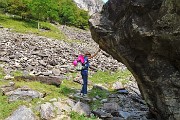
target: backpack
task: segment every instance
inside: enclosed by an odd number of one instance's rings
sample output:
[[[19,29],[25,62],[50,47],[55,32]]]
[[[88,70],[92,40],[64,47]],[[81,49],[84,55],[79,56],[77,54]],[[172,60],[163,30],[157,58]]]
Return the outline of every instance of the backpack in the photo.
[[[83,66],[81,62],[77,62],[77,66],[76,64],[75,68],[77,71],[81,71],[83,68]]]
[[[84,66],[83,67],[84,63],[84,56],[83,55],[79,55],[76,61],[75,59],[73,62],[73,66],[74,65],[76,70],[79,71],[81,71],[82,70]]]

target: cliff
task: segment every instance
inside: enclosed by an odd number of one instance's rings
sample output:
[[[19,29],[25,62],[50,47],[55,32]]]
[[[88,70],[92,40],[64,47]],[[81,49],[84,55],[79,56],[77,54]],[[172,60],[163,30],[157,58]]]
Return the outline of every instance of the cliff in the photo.
[[[78,7],[87,11],[89,11],[89,15],[92,15],[93,13],[100,12],[104,3],[103,2],[102,0],[74,0],[74,1],[77,5]]]

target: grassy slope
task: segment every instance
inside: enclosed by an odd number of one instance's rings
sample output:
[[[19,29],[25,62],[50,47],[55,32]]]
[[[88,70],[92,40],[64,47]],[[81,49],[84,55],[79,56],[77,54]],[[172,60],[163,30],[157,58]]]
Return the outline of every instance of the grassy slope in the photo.
[[[7,97],[0,94],[0,120],[2,119],[3,120],[4,119],[12,113],[18,106],[23,104],[33,108],[34,107],[40,102],[43,103],[53,98],[58,98],[58,97],[62,98],[66,98],[71,94],[75,93],[76,90],[80,90],[82,86],[76,83],[75,83],[71,80],[64,80],[60,88],[55,87],[51,85],[42,84],[38,82],[21,82],[13,81],[15,82],[17,87],[26,86],[30,87],[30,88],[38,91],[43,93],[46,92],[47,96],[43,99],[35,99],[29,103],[27,102],[19,101],[11,103],[7,103]],[[36,29],[37,24],[35,21],[31,21],[27,22],[28,21],[23,21],[0,14],[0,26],[2,26],[6,28],[12,28],[12,30],[16,32],[27,33],[31,33],[52,38],[68,41],[63,33],[62,33],[55,27],[48,23],[41,23],[42,26],[51,30],[49,31],[40,31]],[[112,84],[113,83],[118,80],[122,82],[122,83],[126,83],[127,82],[126,78],[130,75],[130,72],[128,71],[112,73],[110,72],[101,72],[99,71],[91,77],[89,78],[92,82],[94,84],[99,84],[99,83],[111,90]],[[99,89],[92,89],[89,95],[92,98],[98,95],[99,96],[103,99],[107,97],[107,96],[106,92],[98,90]],[[87,118],[82,115],[79,115],[73,112],[70,115],[72,119],[73,120],[87,120],[96,119],[94,118]],[[9,83],[9,81],[7,81],[3,80],[4,77],[4,73],[2,68],[0,68],[0,86],[5,85]],[[99,100],[92,102],[91,104],[91,108],[94,109],[101,105]],[[22,75],[22,71],[15,71],[11,74],[14,76]],[[89,86],[90,89],[93,86]]]
[[[17,17],[13,17],[15,18],[9,16],[3,15],[5,14],[0,14],[0,25],[6,28],[11,28],[13,31],[23,33],[31,33],[36,34],[42,36],[50,37],[51,38],[63,40],[66,39],[64,34],[57,29],[57,28],[53,26],[49,23],[45,22],[40,22],[41,28],[47,28],[51,30],[38,30],[37,27],[37,22],[35,21],[23,21]]]
[[[33,108],[39,104],[39,103],[43,103],[48,101],[53,98],[68,98],[70,94],[71,95],[75,93],[76,93],[76,91],[81,89],[81,85],[80,85],[77,83],[73,82],[72,78],[71,80],[64,80],[60,87],[60,88],[50,85],[42,84],[38,82],[26,82],[20,81],[22,82],[16,81],[12,81],[15,82],[17,87],[27,86],[34,90],[36,90],[42,93],[47,93],[47,96],[43,99],[35,99],[29,103],[28,102],[16,101],[18,102],[8,103],[7,101],[7,97],[5,96],[0,95],[0,120],[5,118],[11,114],[19,105],[26,105]],[[119,79],[120,75],[123,79],[124,77],[124,81],[128,81],[125,79],[130,75],[129,71],[119,72],[117,72],[112,74],[109,72],[101,72],[99,71],[91,77],[89,79],[94,83],[92,84],[97,84],[101,83],[102,85],[107,87],[110,92],[112,86],[107,86],[105,85],[110,85]],[[97,89],[91,89],[93,85],[89,85],[88,88],[92,90],[89,93],[89,97],[92,98],[93,98],[98,95],[101,99],[94,101],[90,104],[91,109],[97,109],[100,105],[101,107],[101,100],[107,98],[107,92]],[[73,111],[70,115],[72,119],[73,120],[85,120],[96,119],[94,118],[87,118],[81,115],[75,114]],[[0,86],[5,85],[6,85],[11,81],[8,81],[0,80]],[[0,74],[0,78],[1,78],[5,77],[3,75],[5,74]],[[0,73],[3,73],[2,68]],[[37,115],[40,113],[36,113]]]

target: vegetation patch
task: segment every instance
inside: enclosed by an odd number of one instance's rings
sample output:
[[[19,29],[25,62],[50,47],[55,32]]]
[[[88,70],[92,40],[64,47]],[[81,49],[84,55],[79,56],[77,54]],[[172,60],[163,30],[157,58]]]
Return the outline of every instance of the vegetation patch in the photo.
[[[16,87],[21,87],[26,86],[34,90],[45,94],[45,97],[42,99],[37,98],[32,100],[31,102],[27,102],[19,101],[11,103],[8,103],[8,101],[7,96],[4,96],[0,95],[0,119],[4,119],[8,117],[11,113],[21,105],[25,105],[32,108],[36,108],[39,104],[42,104],[54,98],[68,98],[69,96],[74,94],[78,92],[77,91],[81,89],[82,85],[79,84],[74,82],[72,80],[77,74],[75,73],[71,74],[72,73],[68,74],[69,77],[70,75],[72,79],[68,80],[63,80],[63,81],[60,86],[61,87],[56,87],[52,85],[43,84],[39,82],[33,81],[34,82],[17,81],[12,81],[15,82]],[[95,84],[101,83],[105,85],[106,84],[111,84],[115,82],[120,79],[124,79],[124,80],[131,75],[129,71],[125,71],[121,72],[120,71],[113,73],[112,73],[109,71],[105,72],[99,71],[96,73],[91,77],[88,78]],[[98,88],[94,87],[93,89],[92,87],[94,86],[89,85],[88,87],[89,89],[92,88],[89,92],[88,95],[89,98],[92,99],[94,98],[98,100],[93,100],[90,104],[91,109],[94,110],[98,108],[102,105],[101,100],[106,99],[108,95],[111,90],[109,87],[107,91],[106,90],[102,90]],[[70,116],[72,120],[92,120],[97,119],[97,118],[93,116],[88,118],[83,115],[79,115],[79,114],[75,112],[72,112],[68,115]],[[1,80],[0,82],[0,86],[5,85],[7,85],[10,81],[5,80]],[[20,75],[19,71],[15,71],[15,75]],[[39,112],[35,111],[33,112],[37,115],[39,115]]]
[[[19,16],[20,19],[25,20],[37,20],[38,26],[37,26],[39,29],[39,21],[59,22],[60,24],[64,24],[74,26],[85,29],[86,28],[88,27],[88,21],[89,17],[88,12],[77,7],[77,5],[71,0],[0,0],[0,12],[5,13],[13,14],[14,15]]]
[[[66,38],[65,36],[59,29],[47,22],[40,22],[40,27],[48,29],[48,30],[43,29],[43,30],[40,29],[39,31],[37,28],[37,22],[33,20],[26,21],[22,20],[17,17],[8,16],[1,14],[0,15],[0,25],[6,28],[11,28],[13,31],[23,33],[30,33],[48,37],[61,40],[65,40]]]
[[[0,67],[0,80],[2,80],[4,78],[5,74],[3,70],[4,69]]]
[[[107,98],[109,93],[108,91],[95,88],[94,88],[92,89],[91,89],[90,93],[88,95],[91,99],[95,98],[98,100],[93,100],[93,101],[91,104],[90,102],[90,106],[92,110],[96,110],[98,108],[102,105],[101,100]]]
[[[0,120],[4,120],[6,118],[16,109],[21,105],[26,104],[28,103],[22,101],[18,101],[10,103],[8,102],[8,98],[5,96],[0,95]]]
[[[88,118],[84,115],[79,115],[79,114],[75,112],[71,112],[70,114],[70,118],[73,120],[96,120],[98,119],[94,116],[90,116],[92,117]]]
[[[132,75],[129,70],[125,69],[127,70],[122,71],[112,72],[111,71],[107,71],[103,72],[104,71],[99,71],[91,77],[89,78],[92,82],[97,84],[101,84],[108,88],[110,91],[112,87],[112,84],[118,81],[122,82],[122,84],[125,84],[129,82],[130,81],[126,78],[129,78],[131,75],[132,77]]]
[[[17,76],[22,76],[23,74],[23,72],[18,70],[15,70],[17,71],[13,71],[12,74],[11,72],[12,76],[16,77]]]

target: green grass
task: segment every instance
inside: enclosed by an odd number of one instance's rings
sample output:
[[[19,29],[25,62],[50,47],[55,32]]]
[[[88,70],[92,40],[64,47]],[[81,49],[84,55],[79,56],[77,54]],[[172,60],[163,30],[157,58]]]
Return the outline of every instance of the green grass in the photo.
[[[112,84],[118,81],[119,81],[123,84],[124,84],[128,83],[128,79],[127,79],[130,75],[131,77],[131,75],[130,71],[126,70],[125,71],[121,71],[113,72],[107,71],[105,72],[99,71],[91,77],[89,78],[92,82],[97,84],[101,84],[107,87],[108,89],[109,87],[109,91],[112,87]]]
[[[48,101],[53,98],[68,98],[70,94],[72,94],[76,93],[76,91],[81,89],[82,85],[79,84],[72,81],[72,79],[70,80],[64,80],[59,88],[52,85],[48,85],[37,82],[30,82],[18,81],[14,81],[17,87],[27,86],[32,89],[38,91],[42,93],[46,93],[46,97],[45,95],[44,99],[34,99],[30,102],[29,103],[20,101],[9,103],[7,101],[7,97],[0,94],[0,120],[3,119],[7,118],[18,106],[22,105],[26,105],[29,107],[35,108],[40,102],[41,104]],[[91,77],[88,78],[94,83],[92,84],[96,84],[100,83],[104,85],[108,84],[112,84],[118,80],[125,81],[124,84],[127,83],[127,79],[125,79],[131,75],[129,71],[110,73],[112,72],[101,72],[99,71],[96,73]],[[93,97],[97,96],[101,97],[97,100],[93,101],[90,104],[91,109],[94,110],[101,106],[102,105],[100,101],[103,99],[107,98],[108,92],[98,89],[93,88],[88,94],[88,96],[91,98],[95,98]],[[92,120],[97,118],[93,117],[88,118],[83,115],[80,115],[74,112],[70,113],[71,120]],[[0,86],[5,85],[6,85],[11,81],[4,80],[0,80]],[[15,70],[14,75],[21,75],[21,73],[20,71],[16,71]],[[67,74],[74,77],[78,74],[74,73],[72,74]],[[109,92],[112,92],[111,91],[111,85],[108,88]],[[36,111],[33,112],[37,115],[39,115],[40,114]],[[3,74],[3,70],[0,70],[0,75]],[[88,87],[89,89],[93,87],[89,85]]]
[[[9,104],[6,96],[4,96],[0,95],[0,120],[4,120],[6,118],[16,109],[21,105],[28,104],[27,102],[22,101],[18,101],[10,103]]]
[[[22,82],[16,81],[14,81],[17,87],[27,86],[34,90],[38,91],[42,93],[46,93],[46,97],[45,95],[44,99],[37,99],[39,98],[34,99],[30,102],[29,103],[20,101],[15,102],[11,103],[6,102],[8,101],[6,96],[2,96],[0,93],[0,120],[2,119],[2,120],[8,117],[18,106],[23,105],[28,105],[30,107],[35,108],[40,102],[41,104],[46,102],[53,98],[59,98],[57,97],[63,98],[67,98],[69,94],[72,94],[76,91],[70,87],[69,86],[71,85],[65,85],[68,83],[64,82],[59,88],[52,85],[40,84],[42,83],[36,82],[28,82],[20,81]],[[0,81],[0,86],[5,85],[6,85],[11,81]],[[39,113],[37,111],[33,111],[38,115]],[[72,82],[71,80],[71,84],[73,84]]]
[[[94,84],[101,84],[101,85],[106,87],[109,92],[110,93],[114,92],[112,88],[113,83],[114,83],[118,81],[119,81],[123,84],[127,84],[128,83],[128,79],[127,78],[132,75],[131,74],[128,70],[124,70],[126,71],[121,71],[113,72],[113,73],[109,71],[104,72],[100,71],[99,71],[91,77],[89,78],[92,82]],[[103,99],[107,98],[108,94],[109,93],[105,90],[95,89],[91,89],[91,90],[88,95],[89,95],[90,98],[93,98],[98,95],[101,98],[91,103],[90,104],[91,109],[94,110],[98,108],[102,105],[100,101]]]
[[[45,22],[40,22],[40,27],[47,28],[51,30],[38,30],[37,27],[37,22],[32,20],[30,21],[24,21],[17,17],[13,18],[2,14],[0,14],[0,25],[6,28],[11,28],[13,31],[23,33],[31,33],[36,34],[40,36],[44,36],[56,39],[64,40],[66,39],[65,35],[61,32],[60,31],[59,29],[49,23]]]
[[[23,74],[23,72],[18,70],[15,70],[17,71],[13,71],[12,74],[11,72],[12,76],[16,77],[17,76],[22,76]]]
[[[96,100],[91,103],[90,104],[91,109],[94,110],[98,108],[102,105],[101,102],[101,100],[107,98],[107,97],[109,93],[108,92],[104,90],[96,89],[92,88],[94,89],[90,89],[92,90],[88,93],[88,96],[91,98],[96,98],[94,97],[99,96],[100,99]]]
[[[70,118],[73,120],[97,120],[97,118],[93,116],[89,118],[87,118],[87,117],[83,115],[79,115],[79,114],[75,112],[71,112],[70,114]]]
[[[4,69],[0,67],[0,80],[2,80],[4,78],[5,74],[3,70]]]

